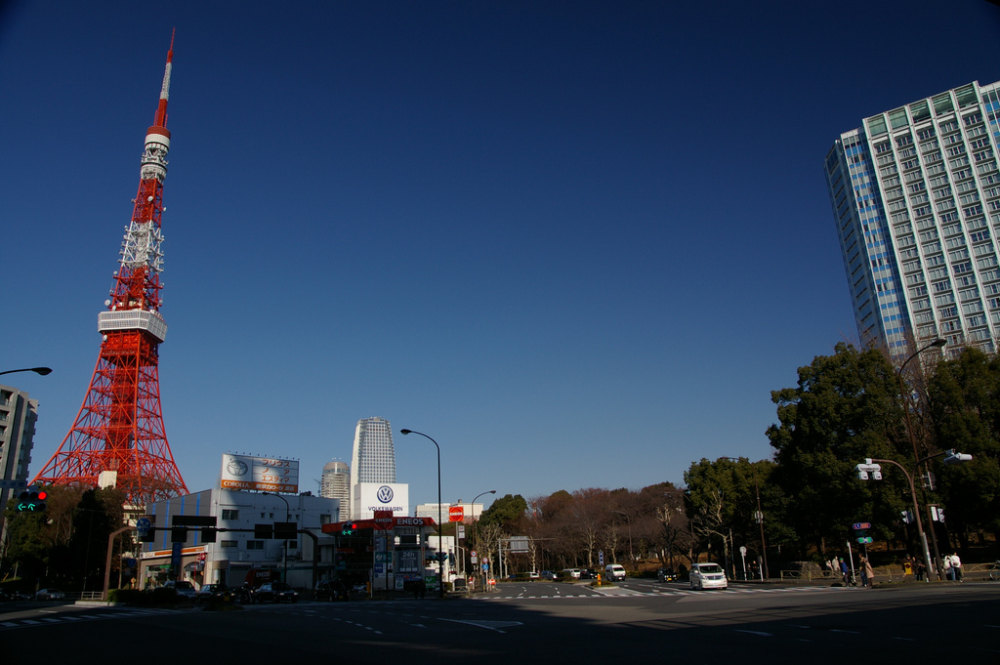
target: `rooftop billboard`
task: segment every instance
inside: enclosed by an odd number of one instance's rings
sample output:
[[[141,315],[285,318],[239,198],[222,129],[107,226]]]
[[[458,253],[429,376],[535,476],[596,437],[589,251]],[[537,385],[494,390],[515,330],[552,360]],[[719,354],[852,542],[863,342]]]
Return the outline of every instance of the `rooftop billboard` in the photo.
[[[222,455],[222,466],[220,488],[225,489],[264,491],[283,493],[298,493],[299,462],[295,460],[260,457],[228,453]]]

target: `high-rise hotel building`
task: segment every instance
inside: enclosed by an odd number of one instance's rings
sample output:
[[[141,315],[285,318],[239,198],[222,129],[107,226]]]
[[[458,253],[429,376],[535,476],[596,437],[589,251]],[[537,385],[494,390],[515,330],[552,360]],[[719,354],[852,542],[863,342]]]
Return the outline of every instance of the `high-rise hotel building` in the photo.
[[[982,86],[975,82],[864,119],[861,127],[843,133],[826,156],[825,170],[861,344],[883,346],[897,359],[940,337],[948,341],[945,351],[951,356],[967,345],[996,353],[1000,327],[1000,264],[997,243],[1000,238],[1000,149],[1000,81]]]
[[[334,460],[323,466],[321,481],[320,497],[339,499],[339,511],[336,521],[341,522],[350,519],[350,475],[348,466],[345,462]]]
[[[0,489],[0,554],[4,551],[6,544],[6,525],[4,519],[6,505],[11,499],[16,501],[21,487],[26,486],[38,411],[38,402],[30,398],[27,393],[12,387],[0,385],[0,480],[4,481]]]

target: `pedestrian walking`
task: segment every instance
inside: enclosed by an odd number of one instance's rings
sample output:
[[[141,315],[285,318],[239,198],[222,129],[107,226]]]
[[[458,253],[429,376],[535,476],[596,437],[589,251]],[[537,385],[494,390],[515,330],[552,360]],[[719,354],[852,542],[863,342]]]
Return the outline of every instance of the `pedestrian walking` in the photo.
[[[951,556],[951,566],[954,580],[959,582],[963,581],[962,578],[962,564],[960,558],[955,551]]]
[[[845,586],[849,586],[850,582],[850,577],[848,565],[844,558],[842,556],[839,560],[839,565],[843,580]]]
[[[954,582],[954,571],[952,565],[951,557],[949,555],[945,555],[942,561],[944,569],[946,579]]]
[[[923,581],[926,573],[926,565],[923,561],[918,559],[916,562],[916,580]]]
[[[865,584],[869,589],[873,588],[874,580],[874,572],[869,560],[866,556],[864,559],[864,566],[863,575],[866,579]]]

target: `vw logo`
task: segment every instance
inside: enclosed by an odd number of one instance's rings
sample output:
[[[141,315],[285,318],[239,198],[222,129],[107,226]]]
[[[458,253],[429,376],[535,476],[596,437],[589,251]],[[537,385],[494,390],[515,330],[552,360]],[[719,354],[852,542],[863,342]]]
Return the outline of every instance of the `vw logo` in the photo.
[[[382,503],[388,503],[392,501],[394,496],[394,493],[391,487],[387,485],[384,485],[379,488],[377,492],[377,496],[378,500]]]

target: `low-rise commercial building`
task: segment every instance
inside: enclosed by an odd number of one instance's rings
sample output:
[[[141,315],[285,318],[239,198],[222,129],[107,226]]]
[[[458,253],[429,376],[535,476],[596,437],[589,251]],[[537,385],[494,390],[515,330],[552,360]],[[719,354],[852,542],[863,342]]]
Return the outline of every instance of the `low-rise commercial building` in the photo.
[[[215,488],[158,502],[148,505],[146,518],[151,524],[151,542],[143,543],[139,559],[138,579],[142,588],[171,579],[188,579],[196,584],[215,583],[237,586],[246,581],[256,584],[265,579],[281,579],[298,588],[312,588],[317,580],[331,576],[333,571],[333,537],[324,533],[323,526],[335,521],[339,508],[339,500],[303,494],[277,494]],[[215,527],[191,526],[182,534],[174,529],[175,517],[187,518],[179,521],[200,521],[192,518],[214,518]],[[290,524],[289,538],[275,538],[275,529],[282,531],[279,525]]]

